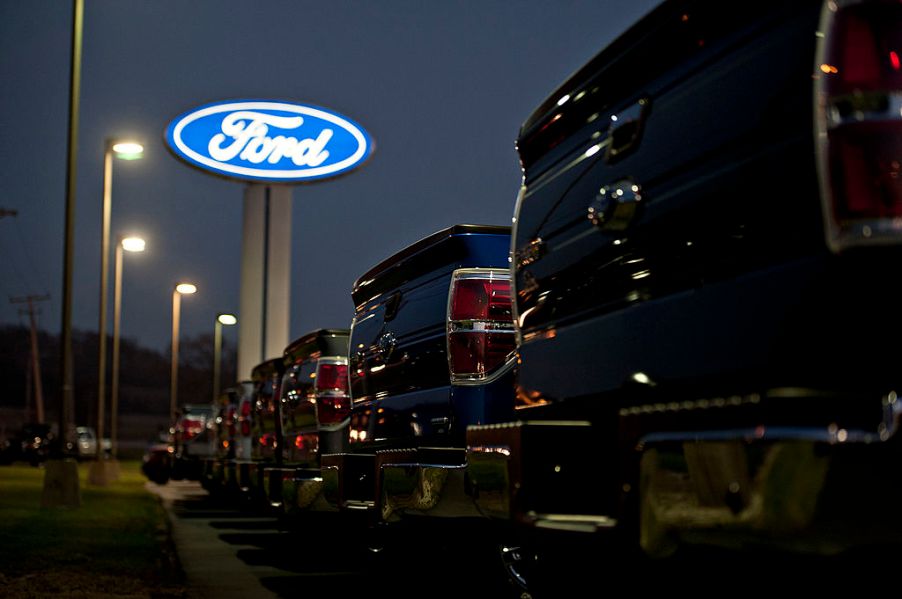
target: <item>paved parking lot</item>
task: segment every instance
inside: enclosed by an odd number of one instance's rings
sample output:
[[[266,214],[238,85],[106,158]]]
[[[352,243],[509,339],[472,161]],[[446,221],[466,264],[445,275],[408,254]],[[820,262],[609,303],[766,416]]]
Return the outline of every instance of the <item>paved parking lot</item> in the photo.
[[[366,593],[373,596],[408,597],[503,597],[512,594],[496,563],[460,549],[468,543],[462,535],[427,544],[413,541],[376,553],[370,551],[362,538],[339,528],[330,530],[328,521],[315,530],[302,523],[280,522],[277,518],[254,515],[213,499],[196,482],[170,482],[162,486],[147,482],[147,489],[161,497],[172,521],[172,536],[193,597],[237,598],[242,597],[295,597],[299,595],[345,597]]]

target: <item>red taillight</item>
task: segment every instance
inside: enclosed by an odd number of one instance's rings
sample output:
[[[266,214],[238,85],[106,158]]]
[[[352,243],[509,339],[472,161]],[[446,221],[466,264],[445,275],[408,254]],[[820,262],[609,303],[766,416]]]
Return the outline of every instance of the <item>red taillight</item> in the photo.
[[[509,333],[476,331],[472,332],[456,332],[449,335],[449,352],[452,372],[456,375],[483,375],[505,362],[509,354],[515,349],[513,336]]]
[[[342,422],[350,415],[350,400],[348,396],[342,397],[317,397],[317,413],[318,419],[321,424],[337,424]]]
[[[900,60],[902,49],[902,3],[875,1],[854,3],[828,4],[828,19],[824,21],[825,36],[819,60],[821,106],[820,125],[821,153],[828,241],[835,250],[866,243],[902,242],[902,94],[902,74]]]
[[[831,173],[833,177],[834,193],[844,200],[835,204],[835,216],[841,220],[864,220],[876,218],[902,218],[902,121],[893,123],[873,122],[842,126],[829,132]]]
[[[228,434],[230,437],[234,437],[236,433],[236,410],[234,406],[232,406],[227,410],[226,417],[226,421]]]
[[[251,435],[250,422],[251,405],[249,401],[244,401],[241,406],[241,411],[239,419],[241,426],[241,434],[246,437]]]
[[[315,384],[317,392],[324,391],[335,391],[348,392],[348,367],[346,364],[324,363],[320,362],[316,377]]]
[[[453,273],[450,290],[447,329],[449,366],[452,382],[479,381],[486,379],[490,374],[505,363],[515,349],[515,340],[512,313],[509,271],[497,269],[460,269]]]
[[[450,320],[477,320],[499,322],[512,321],[510,280],[463,278],[456,281],[451,301]]]
[[[340,424],[350,416],[350,399],[348,391],[348,367],[347,363],[331,362],[321,360],[318,365],[315,384],[317,411],[317,417],[320,425],[331,425]]]
[[[203,432],[204,428],[204,424],[203,420],[197,420],[185,418],[182,424],[183,440],[189,440],[197,436]]]
[[[900,8],[898,3],[880,2],[863,2],[838,8],[830,30],[829,46],[825,54],[826,61],[821,65],[821,71],[832,75],[827,81],[827,92],[833,96],[875,91],[880,92],[899,88],[902,83],[902,76],[899,72],[899,53],[902,49],[902,33],[900,29]]]

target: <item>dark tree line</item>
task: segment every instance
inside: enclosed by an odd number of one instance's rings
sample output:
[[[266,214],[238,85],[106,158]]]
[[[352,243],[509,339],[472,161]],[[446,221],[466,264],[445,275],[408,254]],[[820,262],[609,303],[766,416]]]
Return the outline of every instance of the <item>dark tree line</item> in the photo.
[[[160,352],[140,346],[131,339],[120,339],[120,412],[166,415],[169,409],[170,352]],[[30,338],[27,326],[0,326],[0,376],[3,382],[0,398],[0,406],[19,408],[28,407],[30,417],[34,415],[33,384],[30,367]],[[213,334],[204,334],[181,339],[179,355],[179,403],[204,403],[212,400]],[[75,422],[93,422],[96,418],[98,378],[98,337],[97,333],[75,330],[73,336]],[[60,351],[59,337],[40,330],[38,336],[45,411],[48,420],[57,418],[60,387],[59,359]],[[222,389],[234,382],[237,365],[235,347],[223,339],[222,364]],[[107,403],[111,387],[112,340],[107,340]]]

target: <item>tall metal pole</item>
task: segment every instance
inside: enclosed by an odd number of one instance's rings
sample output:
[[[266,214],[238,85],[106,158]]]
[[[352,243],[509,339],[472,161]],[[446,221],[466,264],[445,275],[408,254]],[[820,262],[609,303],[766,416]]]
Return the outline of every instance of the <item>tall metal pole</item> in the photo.
[[[96,456],[99,461],[103,458],[102,440],[105,432],[106,359],[106,350],[108,298],[108,266],[111,208],[112,157],[112,149],[107,141],[104,156],[102,222],[101,227],[101,259],[99,315],[98,382],[97,413],[97,433]]]
[[[76,178],[79,111],[84,4],[84,0],[73,0],[73,28],[70,69],[70,91],[67,171],[66,178],[66,197],[63,274],[61,351],[60,356],[61,388],[59,407],[59,437],[61,442],[57,444],[57,454],[61,455],[70,433],[69,426],[74,408],[73,388],[74,384],[72,353],[72,288],[74,253],[74,225],[76,202]]]
[[[114,311],[113,332],[112,365],[111,400],[111,454],[113,459],[117,459],[118,443],[118,414],[120,337],[121,300],[123,247],[121,236],[117,236],[114,269]]]
[[[57,441],[54,445],[54,459],[48,461],[45,467],[41,504],[45,507],[76,507],[80,505],[80,491],[77,466],[74,461],[64,459],[67,441],[75,442],[69,426],[74,409],[72,347],[72,287],[74,255],[74,223],[75,217],[78,126],[83,28],[84,0],[73,0],[72,43],[70,58],[69,125],[67,147],[66,198],[63,265],[60,367],[61,379],[58,416],[59,420]]]
[[[171,363],[170,400],[170,424],[174,426],[177,403],[177,396],[178,386],[177,386],[179,351],[179,330],[180,308],[180,294],[177,290],[173,290],[172,305],[172,330]]]
[[[222,324],[217,316],[215,321],[214,330],[214,353],[213,376],[213,401],[214,405],[218,401],[220,392],[221,366]]]

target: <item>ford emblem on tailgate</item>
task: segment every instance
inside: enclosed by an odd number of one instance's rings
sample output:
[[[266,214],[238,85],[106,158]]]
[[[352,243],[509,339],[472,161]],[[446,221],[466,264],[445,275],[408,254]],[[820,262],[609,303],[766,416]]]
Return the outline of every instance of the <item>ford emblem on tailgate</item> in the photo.
[[[360,126],[349,119],[323,108],[295,103],[259,100],[246,100],[212,103],[182,114],[171,122],[165,132],[166,143],[177,156],[194,166],[228,177],[258,181],[296,183],[336,176],[360,166],[373,151],[373,140]]]

